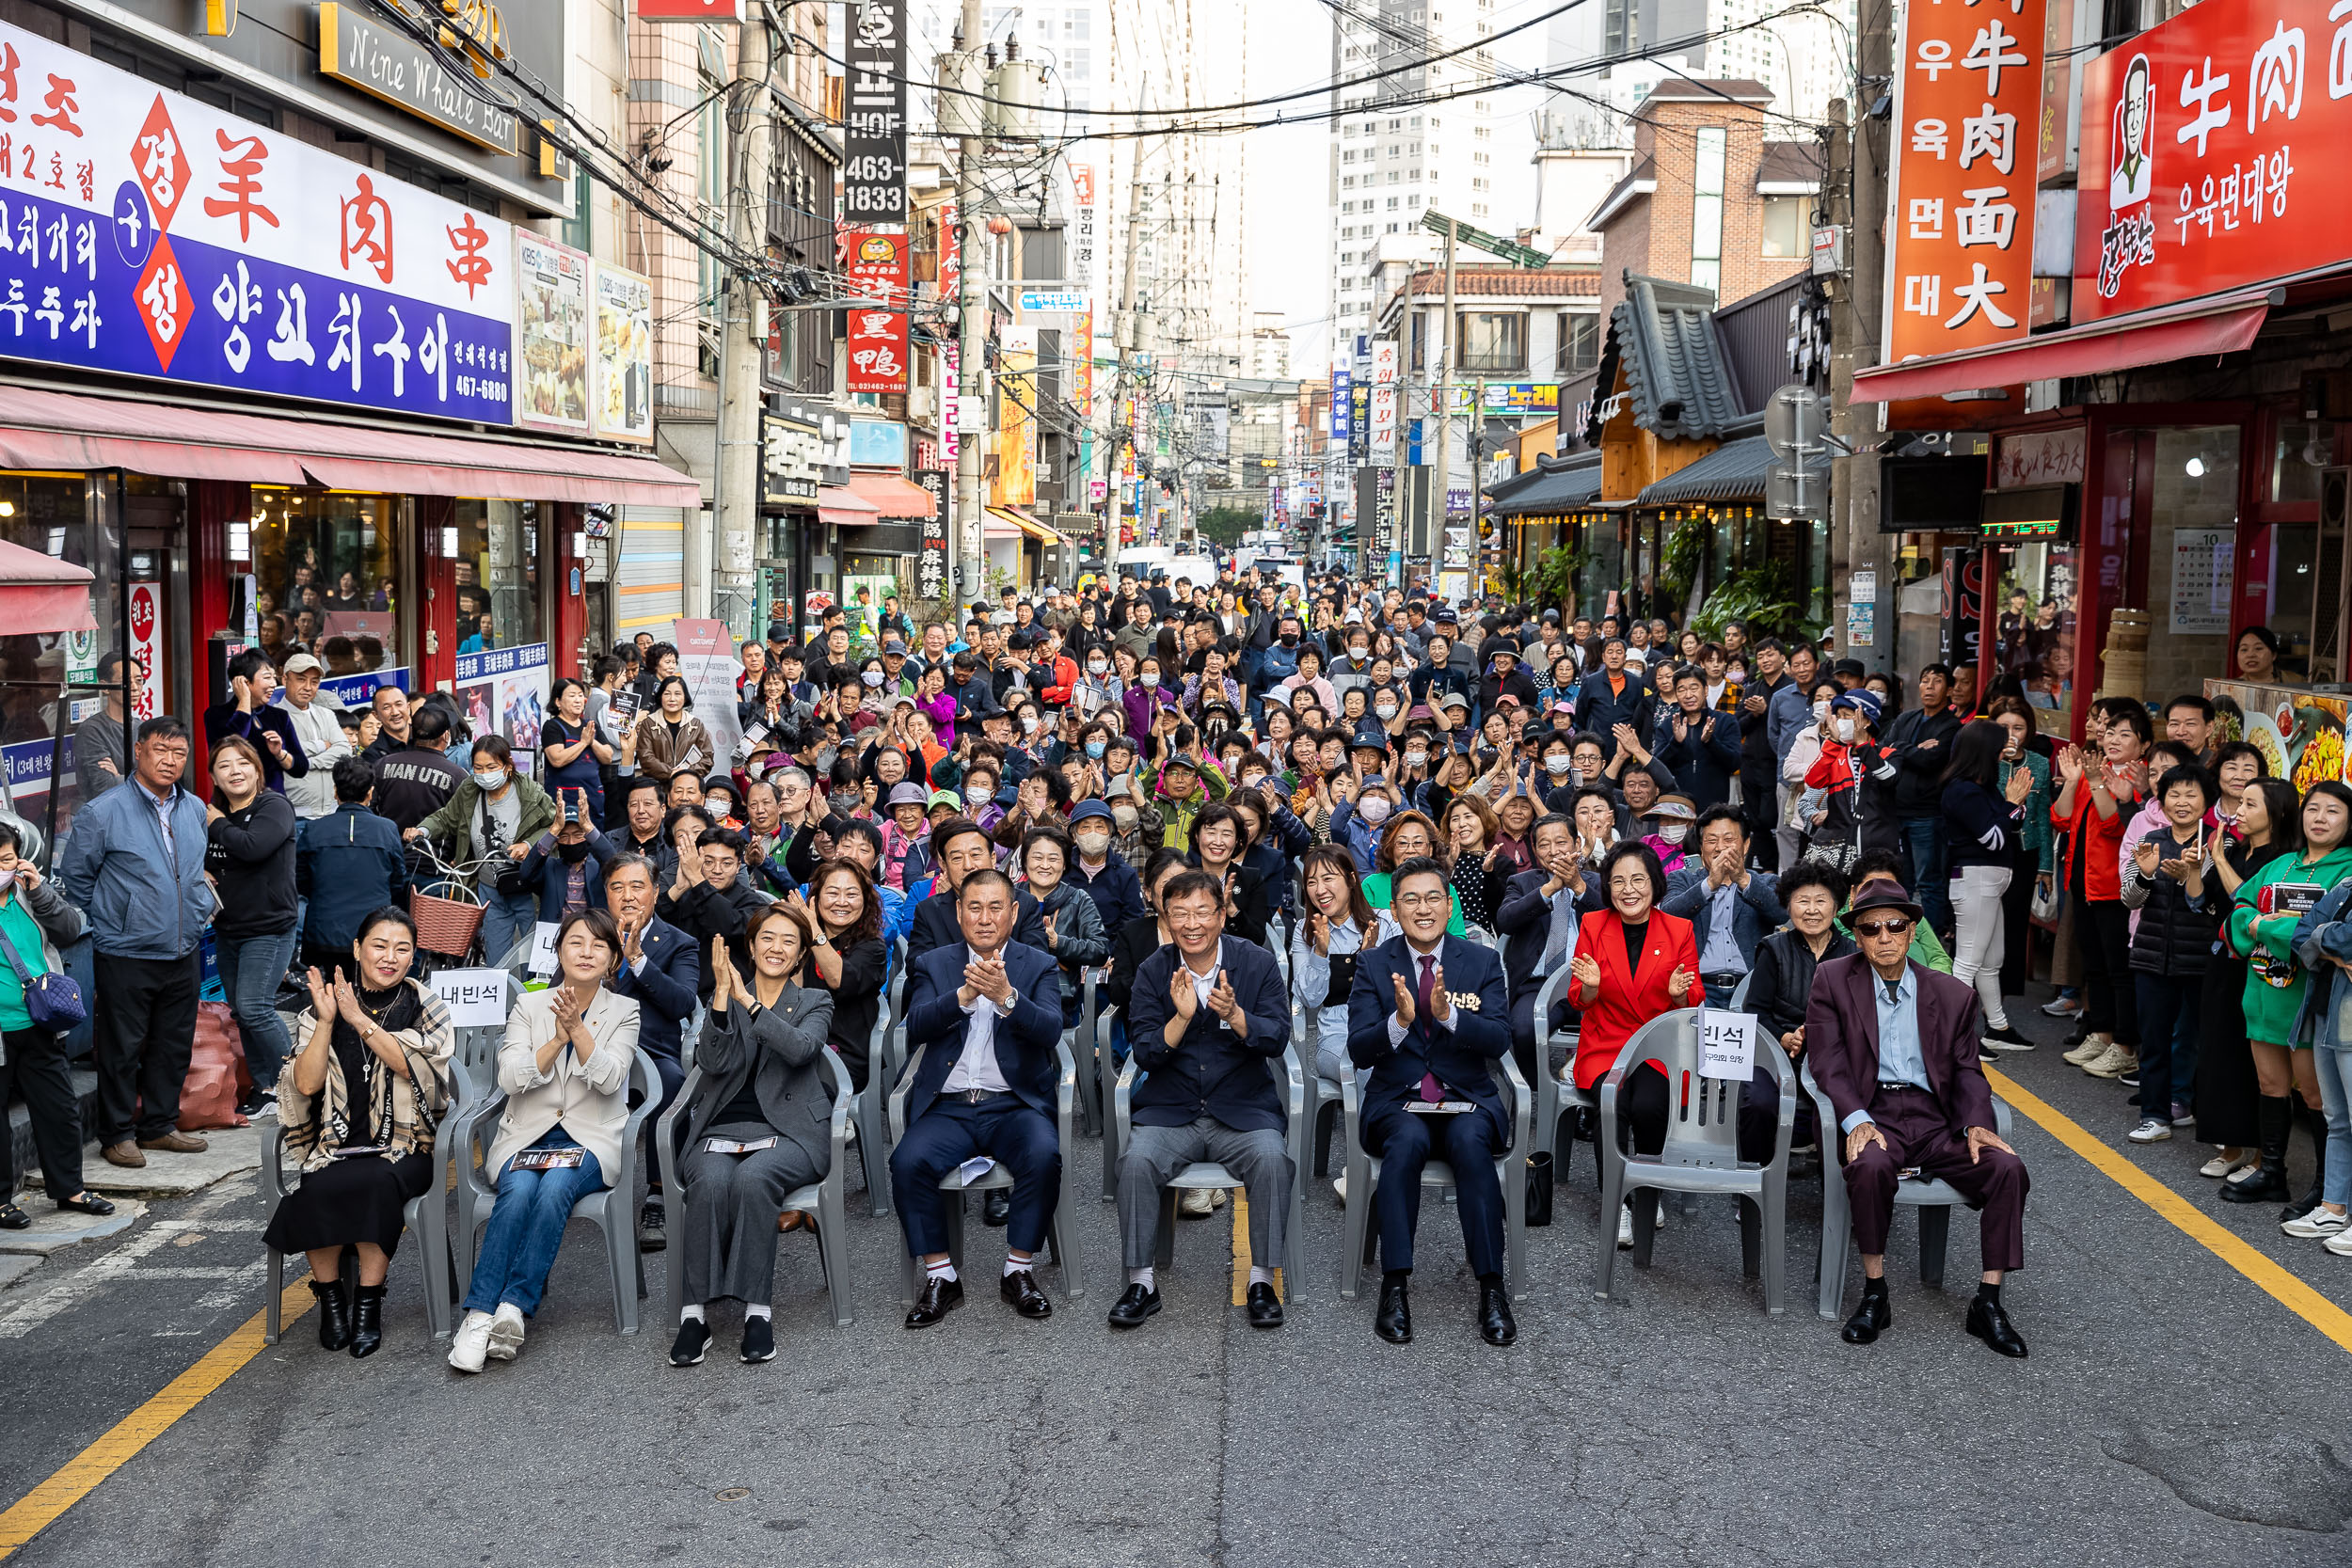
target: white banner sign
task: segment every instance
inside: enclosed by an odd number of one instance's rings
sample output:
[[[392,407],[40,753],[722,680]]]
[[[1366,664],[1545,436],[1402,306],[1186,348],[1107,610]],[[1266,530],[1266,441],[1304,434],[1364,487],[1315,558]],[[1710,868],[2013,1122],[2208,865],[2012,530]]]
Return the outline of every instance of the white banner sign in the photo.
[[[1703,1077],[1746,1081],[1754,1075],[1758,1029],[1756,1015],[1703,1007],[1699,1013],[1700,1061],[1699,1073]]]
[[[441,999],[449,1010],[453,1028],[497,1026],[506,1022],[508,973],[500,969],[457,969],[438,971],[429,978],[432,992]]]

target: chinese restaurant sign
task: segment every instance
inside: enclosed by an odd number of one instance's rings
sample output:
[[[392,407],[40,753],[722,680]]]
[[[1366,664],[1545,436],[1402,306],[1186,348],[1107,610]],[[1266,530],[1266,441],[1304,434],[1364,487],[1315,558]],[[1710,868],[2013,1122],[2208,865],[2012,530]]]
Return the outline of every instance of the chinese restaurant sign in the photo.
[[[905,393],[908,388],[909,338],[909,242],[907,234],[844,227],[841,244],[843,265],[852,290],[863,297],[847,307],[848,390],[852,393]]]
[[[1889,195],[1886,363],[2023,339],[2027,334],[2035,200],[2038,119],[2042,88],[2043,0],[1949,0],[1905,7],[1896,75],[1894,182]]]
[[[2328,198],[2289,198],[2306,180],[2328,181],[2328,169],[2352,147],[2352,7],[2317,0],[2296,4],[2208,0],[2091,61],[2085,69],[2073,311],[2078,321],[2132,311],[2335,263],[2352,255],[2352,231]]]
[[[266,128],[168,91],[16,27],[0,24],[0,356],[377,409],[506,425],[514,417],[510,370],[515,251],[512,227]]]

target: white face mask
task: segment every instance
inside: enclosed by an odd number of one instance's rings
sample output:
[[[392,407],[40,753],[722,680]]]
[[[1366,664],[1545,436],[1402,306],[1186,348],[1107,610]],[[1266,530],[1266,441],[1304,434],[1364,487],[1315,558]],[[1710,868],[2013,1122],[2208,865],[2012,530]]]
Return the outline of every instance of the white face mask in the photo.
[[[1661,822],[1657,831],[1658,837],[1666,844],[1677,846],[1683,842],[1688,832],[1689,824],[1678,822]]]
[[[1568,757],[1555,754],[1545,759],[1545,768],[1555,777],[1565,775],[1570,770],[1571,761]]]
[[[475,769],[472,776],[479,788],[486,792],[495,792],[504,785],[507,776],[503,769]]]
[[[1108,833],[1094,832],[1075,835],[1074,842],[1080,853],[1089,858],[1101,858],[1106,853],[1110,841]]]
[[[1377,827],[1388,817],[1391,804],[1385,796],[1372,796],[1363,800],[1360,804],[1360,814],[1368,825]]]
[[[968,786],[962,791],[967,803],[977,806],[987,803],[993,797],[993,792],[977,786]]]
[[[1106,661],[1098,657],[1089,659],[1088,666],[1089,673],[1099,675],[1104,673],[1108,667]]]
[[[1830,699],[1818,699],[1813,705],[1813,710],[1817,721],[1827,718],[1830,708]]]
[[[1033,734],[1040,728],[1041,721],[1036,715],[1025,713],[1021,717],[1021,727],[1025,734]]]
[[[1833,728],[1836,738],[1842,743],[1851,743],[1854,736],[1855,725],[1854,721],[1849,718],[1840,718],[1835,721]]]
[[[1385,721],[1394,718],[1398,710],[1398,705],[1394,703],[1382,703],[1375,705],[1375,713],[1379,719]]]
[[[1160,679],[1159,674],[1155,672],[1145,672],[1140,676],[1140,682],[1147,688],[1156,688]]]
[[[1424,751],[1408,752],[1406,755],[1406,761],[1407,766],[1415,768],[1425,766],[1428,760],[1428,753]]]
[[[881,671],[867,671],[862,673],[862,681],[869,689],[878,688],[882,684],[883,676]]]

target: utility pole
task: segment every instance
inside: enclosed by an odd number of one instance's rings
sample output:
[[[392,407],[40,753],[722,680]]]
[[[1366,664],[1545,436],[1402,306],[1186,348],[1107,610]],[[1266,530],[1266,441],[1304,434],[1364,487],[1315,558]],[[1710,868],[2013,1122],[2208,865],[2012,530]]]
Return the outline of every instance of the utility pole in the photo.
[[[1122,443],[1134,445],[1134,426],[1122,418],[1131,383],[1131,370],[1147,351],[1147,325],[1137,307],[1140,235],[1143,214],[1142,168],[1144,138],[1136,137],[1132,146],[1129,201],[1120,315],[1115,341],[1119,355],[1120,372],[1112,409],[1115,437],[1105,443],[1108,453],[1106,531],[1104,552],[1106,577],[1116,577],[1120,551],[1123,497],[1119,458]],[[1149,108],[1150,82],[1146,78],[1138,106]],[[1142,467],[1138,450],[1137,467]]]
[[[1451,406],[1455,355],[1454,324],[1456,276],[1456,225],[1448,218],[1444,241],[1443,332],[1439,374],[1437,379],[1436,412],[1437,450],[1433,485],[1428,592],[1434,601],[1438,594],[1450,509],[1448,501]]]
[[[1851,402],[1854,372],[1879,363],[1883,340],[1885,175],[1891,165],[1890,119],[1877,117],[1871,107],[1893,89],[1893,0],[1861,0],[1857,46],[1857,124],[1849,132],[1843,106],[1832,103],[1827,195],[1832,222],[1845,227],[1849,266],[1837,283],[1832,319],[1831,429],[1851,454],[1836,457],[1832,468],[1831,549],[1834,582],[1851,585],[1861,572],[1875,579],[1871,644],[1857,648],[1847,641],[1847,626],[1836,626],[1839,651],[1877,669],[1893,670],[1895,653],[1893,539],[1878,531],[1879,458],[1872,445],[1880,421],[1873,406]]]
[[[698,611],[721,620],[738,636],[750,636],[755,597],[754,560],[760,478],[763,345],[754,334],[757,317],[763,314],[757,293],[738,299],[740,282],[728,268],[722,282],[718,412],[714,427],[714,551],[706,545],[701,574],[687,573],[688,584],[707,583],[707,603]],[[766,29],[747,25],[739,28],[736,87],[727,100],[726,119],[733,146],[726,197],[726,233],[738,254],[765,255],[764,223],[773,123],[770,79],[773,65]]]
[[[961,603],[967,603],[986,584],[980,482],[980,434],[985,428],[986,275],[990,239],[981,206],[985,124],[978,114],[969,114],[968,134],[959,140],[957,219],[961,225],[959,325],[958,451],[954,524],[949,532],[949,582],[960,608],[947,617],[950,626],[960,624]],[[956,44],[961,51],[985,36],[981,0],[963,0]]]

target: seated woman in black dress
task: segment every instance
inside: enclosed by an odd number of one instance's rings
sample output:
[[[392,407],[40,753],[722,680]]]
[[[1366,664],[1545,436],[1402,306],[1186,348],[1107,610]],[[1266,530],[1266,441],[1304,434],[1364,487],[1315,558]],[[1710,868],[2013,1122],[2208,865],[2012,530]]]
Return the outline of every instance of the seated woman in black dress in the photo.
[[[819,863],[811,879],[806,901],[795,891],[783,901],[808,916],[812,936],[803,983],[831,994],[834,1003],[827,1039],[849,1071],[854,1091],[863,1093],[869,1080],[872,1036],[881,1005],[886,953],[881,936],[882,910],[876,885],[860,863],[837,857]]]
[[[353,947],[354,961],[331,982],[313,967],[307,975],[312,1002],[294,1023],[294,1057],[277,1087],[287,1156],[300,1174],[300,1185],[279,1201],[264,1238],[276,1251],[307,1253],[320,1312],[320,1346],[363,1358],[381,1346],[381,1306],[389,1265],[403,1231],[405,1205],[433,1187],[436,1131],[451,1101],[453,1033],[446,1006],[409,973],[416,947],[415,928],[405,911],[388,905],[365,918]],[[342,1251],[357,1246],[358,1280],[341,1277]]]

